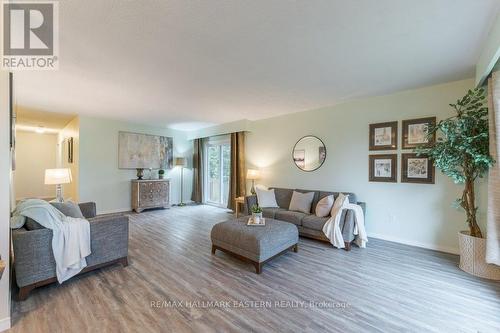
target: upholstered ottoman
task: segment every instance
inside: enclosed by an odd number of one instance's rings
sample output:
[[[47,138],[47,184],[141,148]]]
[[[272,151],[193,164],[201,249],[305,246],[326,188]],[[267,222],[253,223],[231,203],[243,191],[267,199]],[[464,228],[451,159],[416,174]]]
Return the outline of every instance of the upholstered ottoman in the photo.
[[[266,262],[279,255],[287,251],[293,249],[296,253],[298,250],[298,230],[296,226],[290,223],[266,218],[266,226],[247,226],[248,216],[219,223],[213,226],[211,233],[212,249],[214,255],[217,249],[233,255],[243,260],[249,261],[254,264],[257,274],[261,273],[262,267]]]

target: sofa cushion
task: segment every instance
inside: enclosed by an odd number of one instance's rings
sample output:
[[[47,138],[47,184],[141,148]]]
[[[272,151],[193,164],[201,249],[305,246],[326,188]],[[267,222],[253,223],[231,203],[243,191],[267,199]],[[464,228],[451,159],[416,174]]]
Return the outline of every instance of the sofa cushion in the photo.
[[[301,212],[297,212],[291,211],[284,210],[280,211],[275,212],[275,219],[292,223],[296,225],[302,225],[302,220],[307,214]]]
[[[79,206],[75,203],[70,201],[65,201],[67,202],[51,202],[50,204],[66,216],[72,217],[75,218],[84,218]]]
[[[264,207],[270,207],[277,208],[278,206],[277,202],[276,201],[275,193],[273,189],[269,190],[265,190],[257,188],[256,191],[257,196],[258,200],[258,205],[263,208]]]
[[[270,218],[274,219],[277,211],[283,211],[286,209],[280,208],[262,208],[263,212],[263,217],[266,218]]]
[[[309,214],[311,211],[311,207],[315,194],[315,192],[302,193],[301,192],[293,191],[292,197],[290,203],[289,210],[292,211],[297,211]]]
[[[302,227],[307,228],[315,230],[322,230],[323,227],[326,222],[329,218],[330,217],[319,217],[315,215],[307,215],[309,216],[305,216],[302,220]]]
[[[277,202],[279,207],[288,210],[290,203],[292,197],[293,191],[292,189],[278,188],[274,188]]]

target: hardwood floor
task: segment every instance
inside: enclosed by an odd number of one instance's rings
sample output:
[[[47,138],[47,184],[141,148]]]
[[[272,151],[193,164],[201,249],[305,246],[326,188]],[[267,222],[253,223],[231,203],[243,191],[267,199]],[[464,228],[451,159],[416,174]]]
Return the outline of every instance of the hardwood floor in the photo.
[[[326,243],[300,238],[299,253],[289,252],[266,264],[261,275],[255,274],[253,266],[218,251],[215,255],[211,255],[210,230],[212,225],[231,216],[223,210],[208,206],[190,206],[130,215],[129,267],[123,268],[118,265],[91,272],[61,285],[52,285],[35,290],[27,301],[12,303],[13,332],[219,332],[223,331],[346,332],[500,332],[500,285],[470,276],[457,268],[458,256],[372,239],[365,250],[354,247],[350,252],[334,249]],[[168,306],[168,301],[180,301],[180,306]],[[211,301],[220,302],[207,308]]]

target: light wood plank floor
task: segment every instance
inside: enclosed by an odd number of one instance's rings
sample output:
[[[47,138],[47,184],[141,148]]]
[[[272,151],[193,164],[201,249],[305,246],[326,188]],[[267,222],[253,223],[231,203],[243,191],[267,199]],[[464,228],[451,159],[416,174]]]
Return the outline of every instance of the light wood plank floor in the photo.
[[[211,256],[209,233],[212,225],[229,217],[226,211],[208,206],[192,206],[131,214],[129,264],[126,269],[118,265],[101,269],[76,278],[60,286],[52,285],[35,290],[26,302],[13,302],[13,332],[220,332],[224,331],[343,332],[500,332],[500,285],[470,276],[457,268],[457,256],[371,239],[367,249],[354,248],[350,253],[334,249],[326,243],[301,238],[298,253],[289,252],[265,265],[262,275],[255,275],[253,266],[219,252]],[[167,302],[152,308],[151,301],[182,301],[182,307],[168,307]],[[187,303],[217,301],[219,307],[202,308],[203,304]],[[244,307],[251,302],[268,302],[259,307]],[[314,307],[301,306],[292,302],[303,302],[309,306],[313,301]]]

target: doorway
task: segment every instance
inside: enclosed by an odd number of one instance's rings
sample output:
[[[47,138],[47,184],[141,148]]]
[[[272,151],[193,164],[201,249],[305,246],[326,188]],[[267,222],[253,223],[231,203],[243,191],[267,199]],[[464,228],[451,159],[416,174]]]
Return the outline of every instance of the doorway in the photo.
[[[205,193],[206,203],[222,207],[227,207],[228,201],[229,186],[230,172],[231,152],[230,140],[229,136],[220,136],[222,137],[210,138],[205,147],[205,178]]]

